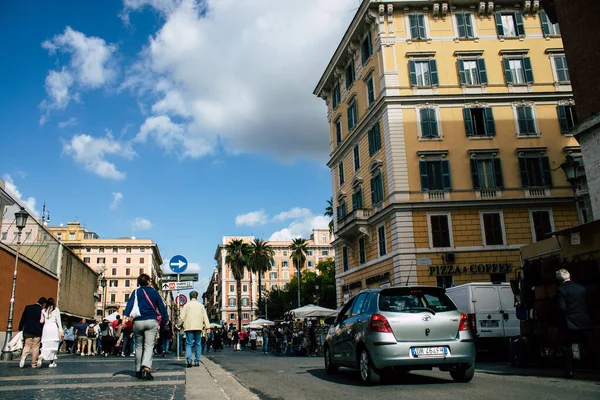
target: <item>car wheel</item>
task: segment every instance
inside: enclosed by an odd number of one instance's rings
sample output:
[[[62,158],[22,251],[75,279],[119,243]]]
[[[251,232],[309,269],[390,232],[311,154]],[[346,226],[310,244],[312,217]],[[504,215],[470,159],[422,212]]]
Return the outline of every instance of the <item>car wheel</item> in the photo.
[[[457,370],[451,371],[450,370],[451,377],[455,380],[453,381],[465,383],[470,381],[473,379],[475,371],[475,365],[470,365],[472,366],[458,368]]]
[[[324,357],[326,373],[329,374],[333,374],[337,372],[338,371],[338,367],[334,364],[332,355],[329,346],[326,346],[324,352]]]
[[[380,383],[381,377],[379,373],[375,371],[366,348],[362,348],[360,352],[359,359],[359,368],[361,380],[364,384],[371,385],[375,385]]]

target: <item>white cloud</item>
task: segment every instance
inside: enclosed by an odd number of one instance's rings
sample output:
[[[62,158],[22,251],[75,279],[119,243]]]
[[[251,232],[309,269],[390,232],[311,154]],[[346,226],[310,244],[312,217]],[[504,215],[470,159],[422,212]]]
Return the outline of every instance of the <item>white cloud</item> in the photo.
[[[42,47],[49,51],[50,55],[60,52],[70,54],[70,63],[59,70],[52,70],[47,74],[45,86],[48,98],[41,103],[41,107],[45,112],[39,123],[44,124],[52,109],[65,109],[71,100],[79,100],[77,90],[85,90],[99,88],[112,81],[116,75],[116,63],[113,57],[117,47],[112,44],[108,44],[101,38],[86,35],[67,26],[63,33],[43,42]]]
[[[58,123],[59,128],[64,128],[74,126],[78,124],[78,122],[77,118],[73,117],[72,117],[65,121],[63,121]]]
[[[312,214],[302,218],[294,220],[289,226],[272,234],[269,239],[269,241],[289,241],[295,238],[301,237],[307,239],[311,236],[313,229],[328,229],[328,226],[330,219],[324,216],[313,216]]]
[[[236,216],[235,221],[236,226],[249,226],[249,227],[253,226],[262,225],[266,224],[268,220],[268,216],[263,209],[258,211],[250,212],[246,214]]]
[[[152,228],[152,224],[149,220],[144,218],[136,217],[132,224],[132,227],[134,231],[142,231],[149,230]]]
[[[113,192],[112,194],[113,198],[111,204],[110,203],[110,208],[111,210],[115,210],[117,208],[121,201],[123,197],[122,193],[118,192]]]
[[[83,165],[85,169],[101,177],[110,179],[119,180],[125,179],[126,173],[119,171],[115,165],[104,158],[108,155],[113,155],[123,157],[129,159],[133,158],[136,154],[129,144],[115,140],[109,130],[106,137],[96,138],[86,134],[74,135],[69,142],[63,143],[63,152],[72,156],[76,163]]]
[[[310,210],[306,208],[295,207],[287,211],[280,213],[273,218],[274,221],[284,221],[290,219],[297,219],[311,216],[312,214]]]
[[[323,160],[328,154],[328,141],[326,111],[322,100],[315,97],[312,92],[353,15],[357,5],[356,0],[305,0],[300,8],[295,2],[268,0],[239,1],[231,0],[178,1],[156,0],[125,0],[125,14],[151,6],[164,17],[164,25],[150,40],[122,87],[135,88],[156,116],[178,117],[177,140],[166,147],[191,157],[199,157],[209,154],[220,144],[228,153],[265,152],[286,160],[302,157]],[[159,146],[165,147],[162,135],[146,135],[153,138]]]
[[[36,217],[39,217],[40,213],[36,208],[36,199],[33,197],[24,198],[22,194],[18,189],[12,178],[12,176],[8,174],[4,174],[2,178],[6,184],[6,191],[16,200],[27,209],[28,212]]]

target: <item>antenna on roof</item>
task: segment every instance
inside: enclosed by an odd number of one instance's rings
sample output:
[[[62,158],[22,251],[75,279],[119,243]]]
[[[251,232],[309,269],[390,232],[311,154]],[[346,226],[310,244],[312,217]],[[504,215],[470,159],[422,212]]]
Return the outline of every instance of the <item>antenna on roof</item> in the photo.
[[[49,221],[50,221],[50,215],[48,210],[47,209],[46,204],[44,201],[42,216],[42,224],[43,226],[47,226]]]

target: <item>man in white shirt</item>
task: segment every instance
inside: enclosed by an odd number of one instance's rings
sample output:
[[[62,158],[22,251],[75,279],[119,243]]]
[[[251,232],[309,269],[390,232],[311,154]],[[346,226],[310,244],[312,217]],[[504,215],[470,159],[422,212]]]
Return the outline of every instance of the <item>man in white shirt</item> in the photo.
[[[209,320],[205,308],[198,300],[198,292],[192,291],[190,294],[190,302],[184,306],[180,318],[179,325],[183,327],[186,335],[186,354],[187,366],[188,368],[192,367],[192,346],[194,349],[195,354],[194,361],[194,366],[199,366],[201,351],[201,335],[209,326]]]

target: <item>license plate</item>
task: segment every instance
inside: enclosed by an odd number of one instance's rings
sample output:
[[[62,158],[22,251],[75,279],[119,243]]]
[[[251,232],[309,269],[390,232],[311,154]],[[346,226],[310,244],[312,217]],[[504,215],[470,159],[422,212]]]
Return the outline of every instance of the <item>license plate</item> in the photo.
[[[481,325],[482,328],[486,328],[499,327],[499,321],[497,320],[482,320],[480,325]]]
[[[448,355],[449,352],[447,347],[416,347],[418,348],[413,348],[411,349],[413,357],[426,356],[436,356],[440,355],[443,356]]]

